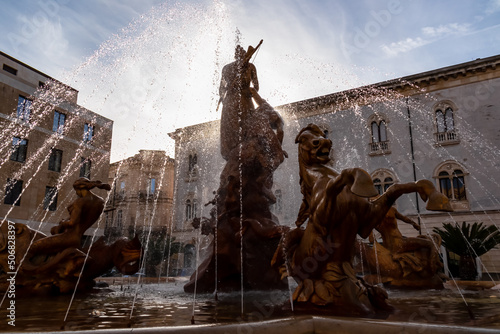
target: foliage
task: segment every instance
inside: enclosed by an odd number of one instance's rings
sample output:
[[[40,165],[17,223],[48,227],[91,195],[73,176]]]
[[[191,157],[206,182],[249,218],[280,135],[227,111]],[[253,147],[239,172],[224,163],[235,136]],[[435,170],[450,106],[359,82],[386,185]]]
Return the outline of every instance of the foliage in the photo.
[[[485,226],[481,223],[475,223],[471,225],[470,223],[463,222],[461,226],[457,223],[443,223],[443,229],[438,228],[434,228],[434,232],[440,235],[442,239],[442,244],[450,251],[462,257],[465,256],[478,257],[486,253],[500,243],[500,231],[495,225]]]

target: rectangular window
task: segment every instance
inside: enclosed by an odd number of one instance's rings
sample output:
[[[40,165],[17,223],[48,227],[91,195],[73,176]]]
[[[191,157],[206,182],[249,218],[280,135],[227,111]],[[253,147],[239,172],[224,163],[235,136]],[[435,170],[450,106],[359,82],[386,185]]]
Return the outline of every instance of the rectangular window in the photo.
[[[32,101],[22,96],[19,96],[18,100],[17,111],[17,119],[23,122],[29,122]]]
[[[150,178],[152,179],[148,180],[148,192],[149,194],[153,194],[155,193],[156,183],[155,179],[154,178]]]
[[[107,231],[111,225],[112,223],[112,215],[110,211],[106,211],[105,214],[105,231]]]
[[[28,142],[26,139],[22,139],[14,136],[12,146],[12,151],[10,159],[14,161],[21,162],[25,162],[27,153],[27,148]]]
[[[57,111],[54,111],[54,116],[52,132],[58,132],[59,134],[63,134],[66,116],[66,115]]]
[[[47,186],[45,191],[45,195],[43,204],[44,210],[49,211],[56,211],[57,207],[57,198],[58,194],[57,189],[56,187],[51,187]]]
[[[94,130],[94,126],[91,125],[87,123],[86,122],[84,126],[84,130],[83,141],[86,142],[90,142],[92,139]]]
[[[50,154],[49,161],[48,169],[52,171],[59,172],[61,171],[62,154],[63,152],[62,150],[54,149],[52,149]]]
[[[80,177],[85,177],[89,179],[90,179],[91,162],[90,159],[87,159],[82,157],[81,160]]]
[[[120,231],[121,231],[123,227],[123,215],[122,210],[118,210],[117,213],[117,222],[116,226],[119,232]]]
[[[22,180],[18,180],[12,179],[8,178],[10,179],[7,179],[7,184],[5,192],[4,204],[19,206],[20,206],[23,182]]]
[[[14,75],[17,75],[17,69],[16,69],[5,64],[3,64],[3,70]]]

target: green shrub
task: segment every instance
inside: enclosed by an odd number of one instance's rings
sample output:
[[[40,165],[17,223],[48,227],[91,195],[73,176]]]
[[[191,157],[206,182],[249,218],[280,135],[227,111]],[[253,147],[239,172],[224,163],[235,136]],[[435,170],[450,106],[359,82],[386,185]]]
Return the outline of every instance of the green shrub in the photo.
[[[471,225],[470,223],[463,222],[461,226],[457,223],[443,223],[443,228],[445,229],[435,228],[433,231],[441,236],[443,245],[450,251],[460,256],[465,256],[478,257],[486,253],[500,243],[500,231],[495,225],[484,226],[483,223],[475,223]]]

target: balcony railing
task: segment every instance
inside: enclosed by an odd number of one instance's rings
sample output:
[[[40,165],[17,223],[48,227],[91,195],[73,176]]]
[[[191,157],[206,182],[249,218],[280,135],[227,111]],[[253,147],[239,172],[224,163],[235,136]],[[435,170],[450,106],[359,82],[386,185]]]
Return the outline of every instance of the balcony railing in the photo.
[[[435,133],[435,138],[436,142],[440,145],[448,145],[455,144],[459,143],[459,138],[458,134],[454,131],[449,131],[445,132],[441,132]]]
[[[125,200],[126,196],[125,191],[121,190],[116,193],[115,192],[114,199],[114,200],[118,202],[123,201]]]
[[[375,142],[369,143],[370,155],[380,155],[392,153],[390,152],[390,148],[389,141],[383,141],[381,142]]]
[[[196,167],[187,172],[185,178],[184,177],[185,182],[194,182],[198,180],[198,174],[199,176],[198,168]]]
[[[147,200],[151,201],[161,197],[161,191],[156,191],[153,193],[146,191],[140,191],[139,190],[138,195],[139,200]]]

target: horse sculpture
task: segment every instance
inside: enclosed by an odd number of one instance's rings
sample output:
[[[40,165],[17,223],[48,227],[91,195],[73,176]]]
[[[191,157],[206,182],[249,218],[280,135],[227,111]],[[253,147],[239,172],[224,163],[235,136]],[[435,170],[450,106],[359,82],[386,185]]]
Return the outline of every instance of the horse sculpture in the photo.
[[[368,199],[378,194],[368,173],[359,168],[346,169],[339,174],[327,165],[332,144],[317,125],[310,124],[299,132],[295,142],[299,144],[300,183],[303,200],[296,223],[297,228],[284,233],[280,245],[276,251],[271,265],[279,266],[283,276],[290,275],[299,283],[292,297],[296,303],[303,304],[311,303],[318,306],[326,306],[336,309],[337,314],[355,314],[364,315],[374,313],[378,310],[392,308],[386,303],[387,293],[381,288],[369,285],[355,276],[352,263],[357,234],[365,239],[384,218],[396,200],[403,194],[417,192],[427,204],[427,210],[452,211],[447,197],[437,191],[429,180],[393,185],[381,196],[372,202]],[[309,220],[305,229],[299,228],[305,220]]]

